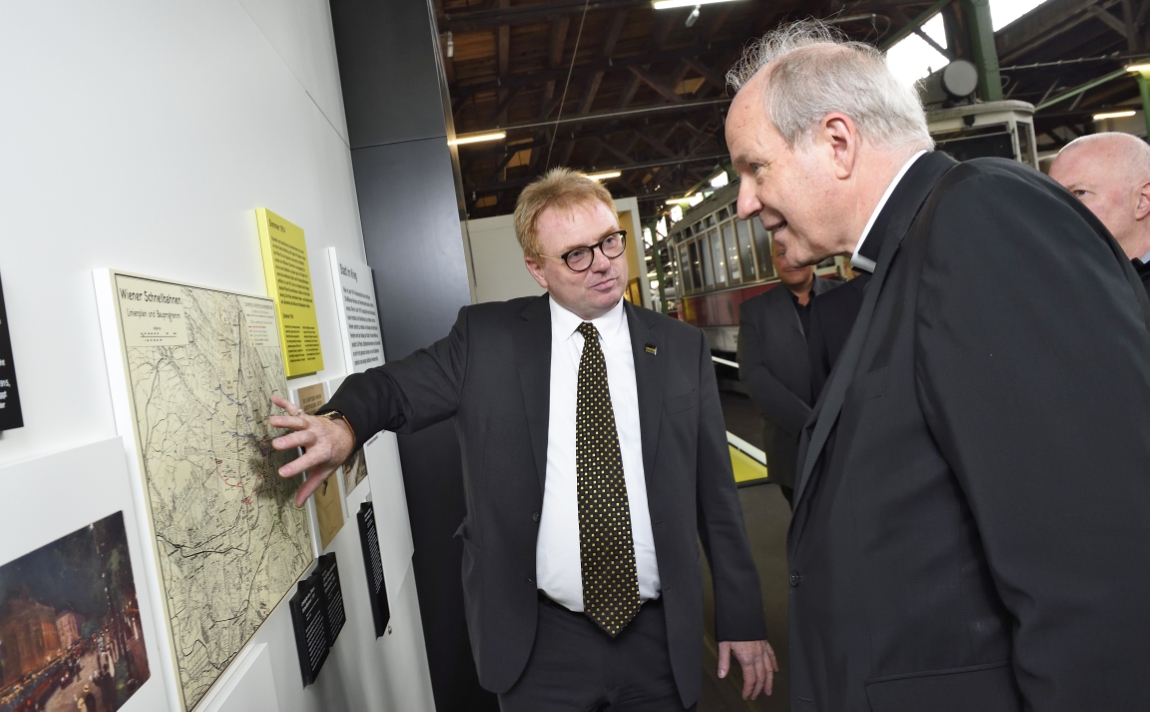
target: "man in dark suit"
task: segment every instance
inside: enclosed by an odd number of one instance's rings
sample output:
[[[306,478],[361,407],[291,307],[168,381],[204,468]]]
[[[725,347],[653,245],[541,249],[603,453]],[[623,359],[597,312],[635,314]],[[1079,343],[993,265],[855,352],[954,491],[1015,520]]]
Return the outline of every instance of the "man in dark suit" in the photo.
[[[780,257],[780,247],[772,244],[772,261],[781,284],[741,304],[738,355],[740,379],[747,386],[752,399],[761,410],[764,420],[764,449],[767,454],[769,476],[777,483],[789,505],[792,500],[799,436],[810,414],[813,401],[811,386],[811,367],[807,338],[811,328],[810,315],[817,297],[831,288],[837,282],[816,278],[813,266],[793,267]]]
[[[758,215],[795,264],[812,264],[833,254],[850,254],[857,269],[874,270],[854,327],[804,433],[789,537],[792,710],[803,712],[1150,710],[1146,644],[1150,634],[1150,357],[1150,302],[1120,247],[1082,204],[1036,170],[1004,159],[978,159],[961,164],[934,152],[915,93],[892,76],[881,53],[866,44],[845,43],[822,25],[801,22],[769,34],[730,76],[738,89],[727,118],[726,135],[741,182],[739,216]]]
[[[862,303],[866,285],[872,274],[860,270],[852,279],[826,292],[811,309],[808,341],[811,366],[811,383],[812,401],[817,401],[850,333]]]
[[[1129,134],[1108,132],[1081,137],[1071,142],[1060,151],[1050,166],[1050,176],[1082,201],[1108,229],[1132,262],[1142,281],[1144,287],[1150,294],[1150,147],[1143,139]]]
[[[761,597],[731,470],[715,378],[706,339],[699,330],[623,301],[627,275],[625,240],[609,192],[581,174],[558,168],[523,191],[516,209],[516,230],[529,271],[549,295],[465,307],[448,337],[408,357],[348,378],[317,418],[301,414],[271,418],[272,425],[297,431],[273,441],[277,449],[305,447],[306,453],[279,471],[284,477],[310,470],[297,505],[360,444],[382,429],[409,433],[454,416],[463,456],[468,513],[458,532],[464,544],[463,581],[469,631],[481,685],[499,694],[501,708],[508,711],[693,709],[700,695],[703,612],[698,539],[702,540],[714,573],[720,678],[727,674],[732,653],[740,662],[748,698],[770,689],[776,662],[765,637]]]

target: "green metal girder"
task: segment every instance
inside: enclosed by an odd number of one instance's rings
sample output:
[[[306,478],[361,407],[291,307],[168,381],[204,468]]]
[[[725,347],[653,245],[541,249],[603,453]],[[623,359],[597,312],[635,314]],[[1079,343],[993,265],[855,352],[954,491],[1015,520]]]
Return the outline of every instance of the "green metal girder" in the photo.
[[[907,25],[901,28],[888,37],[882,40],[878,45],[879,49],[885,52],[900,41],[914,32],[931,19],[947,5],[954,0],[937,0],[932,6],[917,16]]]
[[[983,101],[998,101],[1003,99],[1001,80],[990,12],[989,0],[958,0],[961,4],[968,21],[969,32],[974,55],[973,59],[979,73],[978,94]],[[879,48],[885,51],[920,28],[954,0],[937,0],[934,4],[917,16],[909,23],[879,43]]]
[[[1116,71],[1052,98],[1045,101],[1035,107],[1035,112],[1045,109],[1064,100],[1078,95],[1093,88],[1123,76],[1130,76],[1130,74],[1126,69]],[[1139,74],[1138,77],[1143,76]]]
[[[959,0],[967,18],[975,64],[978,71],[978,95],[984,101],[999,101],[1003,99],[1002,85],[991,17],[989,0]]]
[[[1147,129],[1147,140],[1150,140],[1150,85],[1145,74],[1140,72],[1136,74],[1136,78],[1140,91],[1143,111]]]

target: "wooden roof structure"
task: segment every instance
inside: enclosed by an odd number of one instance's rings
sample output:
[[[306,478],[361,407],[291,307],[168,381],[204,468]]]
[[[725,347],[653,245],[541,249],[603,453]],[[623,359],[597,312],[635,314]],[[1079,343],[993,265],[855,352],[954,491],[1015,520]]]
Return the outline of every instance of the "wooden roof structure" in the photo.
[[[434,0],[455,133],[461,135],[499,129],[507,132],[506,140],[459,146],[459,165],[469,218],[511,213],[520,189],[550,167],[563,165],[586,171],[620,170],[623,175],[606,183],[616,197],[638,196],[644,218],[654,213],[666,198],[679,195],[715,173],[728,158],[722,127],[729,99],[724,75],[748,43],[784,21],[812,17],[827,18],[851,37],[885,47],[916,30],[931,16],[941,11],[947,22],[948,47],[935,47],[951,58],[972,57],[961,3],[942,0],[743,0],[702,6],[696,20],[688,24],[693,7],[654,11],[649,0]],[[1050,0],[995,34],[1005,97],[1040,104],[1120,70],[1146,48],[1149,0]],[[1040,149],[1060,145],[1089,129],[1094,109],[1139,101],[1139,90],[1132,76],[1121,75],[1039,111]]]

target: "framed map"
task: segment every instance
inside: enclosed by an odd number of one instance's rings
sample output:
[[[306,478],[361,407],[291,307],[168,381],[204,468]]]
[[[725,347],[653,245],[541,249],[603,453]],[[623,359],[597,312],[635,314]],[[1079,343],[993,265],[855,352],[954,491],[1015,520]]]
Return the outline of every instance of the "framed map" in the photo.
[[[168,627],[178,697],[183,709],[192,710],[309,566],[314,557],[306,511],[292,505],[299,479],[285,480],[275,472],[291,455],[278,454],[269,444],[274,432],[267,426],[272,394],[288,394],[272,300],[115,272],[97,273],[99,297],[118,423],[126,440],[135,444]],[[123,379],[115,372],[122,362]]]

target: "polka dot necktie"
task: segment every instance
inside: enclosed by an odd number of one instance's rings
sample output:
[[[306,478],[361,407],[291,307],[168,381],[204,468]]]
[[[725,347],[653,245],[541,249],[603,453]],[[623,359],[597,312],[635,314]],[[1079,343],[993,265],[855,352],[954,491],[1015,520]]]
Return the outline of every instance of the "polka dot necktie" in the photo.
[[[576,431],[576,459],[582,583],[585,613],[613,638],[633,619],[641,607],[626,485],[604,357],[595,326],[587,321],[577,327],[585,340],[579,367]]]

